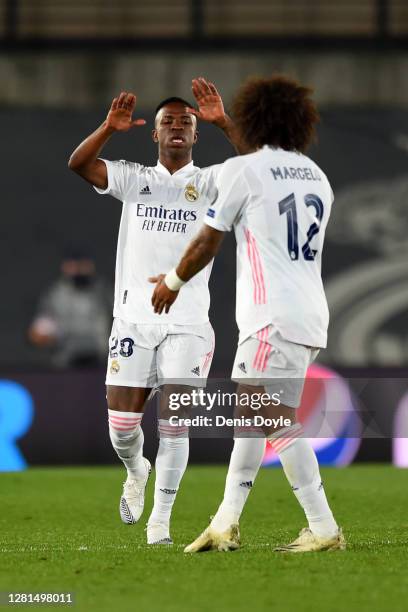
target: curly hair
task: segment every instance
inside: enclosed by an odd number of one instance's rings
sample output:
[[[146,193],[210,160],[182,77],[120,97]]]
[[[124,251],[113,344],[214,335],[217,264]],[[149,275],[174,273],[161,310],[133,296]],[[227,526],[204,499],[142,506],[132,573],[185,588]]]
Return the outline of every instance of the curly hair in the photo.
[[[315,102],[311,98],[312,90],[283,75],[274,75],[269,78],[251,78],[243,84],[237,93],[232,105],[231,112],[242,139],[249,149],[253,150],[265,145],[271,145],[289,151],[305,152],[316,136],[315,127],[320,118]]]

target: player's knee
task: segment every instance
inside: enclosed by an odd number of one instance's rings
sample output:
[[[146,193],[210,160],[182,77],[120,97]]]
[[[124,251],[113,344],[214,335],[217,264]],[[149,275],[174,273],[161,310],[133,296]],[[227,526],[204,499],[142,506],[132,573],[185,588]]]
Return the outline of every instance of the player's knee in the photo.
[[[109,434],[112,444],[117,452],[121,452],[129,450],[129,445],[132,445],[134,441],[143,435],[141,426],[142,414],[112,410],[108,410]],[[124,454],[121,458],[128,456]]]
[[[295,410],[293,408],[283,407],[279,409],[273,415],[267,414],[264,418],[264,424],[262,428],[266,437],[275,434],[279,435],[289,429],[294,428],[295,431],[298,426],[297,415]]]
[[[183,424],[179,425],[177,424],[173,424],[168,420],[163,419],[159,419],[158,426],[158,432],[160,440],[160,444],[164,445],[168,447],[174,447],[182,445],[188,443],[189,431],[189,427]]]
[[[302,427],[300,423],[295,424],[278,429],[280,430],[273,431],[267,435],[270,444],[274,451],[278,454],[289,448],[291,446],[301,437],[302,437],[303,431]]]

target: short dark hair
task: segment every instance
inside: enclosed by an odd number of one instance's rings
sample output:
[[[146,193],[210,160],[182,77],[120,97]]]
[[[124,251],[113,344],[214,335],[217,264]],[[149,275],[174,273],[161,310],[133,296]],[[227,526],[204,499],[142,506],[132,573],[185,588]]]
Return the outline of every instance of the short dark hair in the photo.
[[[232,115],[244,142],[249,148],[254,149],[264,145],[276,146],[289,151],[305,152],[309,145],[315,140],[316,134],[315,127],[320,118],[316,105],[311,96],[313,90],[300,84],[295,80],[282,75],[274,75],[269,78],[252,78],[242,85],[235,97],[232,107]]]
[[[155,114],[156,116],[160,109],[169,104],[174,103],[178,103],[182,104],[187,107],[192,107],[192,105],[187,101],[179,97],[175,96],[164,99],[162,102],[161,101],[158,105],[155,110]]]

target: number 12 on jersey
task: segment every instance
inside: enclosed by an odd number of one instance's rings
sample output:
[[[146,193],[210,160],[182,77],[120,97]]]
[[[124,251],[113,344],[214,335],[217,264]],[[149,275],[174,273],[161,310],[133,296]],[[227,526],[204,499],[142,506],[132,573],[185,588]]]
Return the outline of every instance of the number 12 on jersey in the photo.
[[[289,256],[292,261],[299,260],[298,227],[298,223],[296,201],[294,192],[279,202],[279,211],[280,215],[287,214],[287,227],[288,233],[287,244]],[[313,237],[319,232],[320,226],[323,216],[324,208],[321,200],[316,194],[309,194],[304,197],[304,204],[308,207],[313,206],[316,212],[316,221],[311,224],[307,232],[307,239],[305,243],[302,247],[303,258],[308,261],[314,261],[317,251],[310,248],[310,243]]]

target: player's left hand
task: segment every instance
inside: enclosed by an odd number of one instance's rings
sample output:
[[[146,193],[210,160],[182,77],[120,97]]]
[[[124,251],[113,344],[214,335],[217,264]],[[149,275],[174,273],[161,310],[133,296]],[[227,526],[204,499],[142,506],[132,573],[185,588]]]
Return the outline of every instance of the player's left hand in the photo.
[[[214,84],[201,77],[192,80],[192,91],[198,106],[198,110],[189,107],[188,111],[194,114],[198,119],[215,124],[222,127],[226,119],[223,101]]]
[[[170,290],[164,282],[165,274],[160,274],[154,277],[150,277],[148,280],[152,283],[156,283],[156,286],[152,296],[152,300],[151,300],[155,313],[162,314],[164,309],[165,314],[169,312],[170,308],[177,298],[179,292]]]

